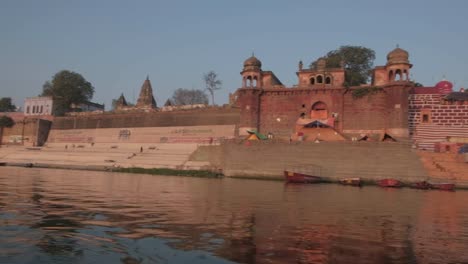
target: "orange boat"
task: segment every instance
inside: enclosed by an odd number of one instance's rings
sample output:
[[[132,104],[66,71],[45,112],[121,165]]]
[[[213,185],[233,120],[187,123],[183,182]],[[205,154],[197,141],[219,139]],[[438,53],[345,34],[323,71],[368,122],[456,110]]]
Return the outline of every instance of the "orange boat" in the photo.
[[[403,183],[401,181],[394,179],[389,178],[387,179],[382,179],[377,181],[377,184],[382,187],[387,187],[398,188],[403,187]]]
[[[284,173],[285,178],[286,182],[291,183],[318,183],[322,182],[322,178],[318,176],[310,175],[303,173],[285,170]]]

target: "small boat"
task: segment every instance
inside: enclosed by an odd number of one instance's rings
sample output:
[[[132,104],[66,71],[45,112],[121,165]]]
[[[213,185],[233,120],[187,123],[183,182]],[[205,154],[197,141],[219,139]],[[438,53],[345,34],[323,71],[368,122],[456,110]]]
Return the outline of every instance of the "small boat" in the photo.
[[[344,185],[361,186],[362,184],[361,179],[357,177],[353,178],[344,178],[339,180],[339,183],[343,185]]]
[[[322,178],[318,176],[310,175],[303,173],[285,170],[284,173],[285,178],[286,182],[291,183],[318,183],[322,182]]]
[[[377,184],[382,187],[391,187],[396,188],[403,187],[403,183],[401,181],[394,179],[389,178],[387,179],[382,179],[377,181]]]
[[[431,184],[426,181],[420,181],[422,182],[417,182],[410,184],[410,188],[417,189],[419,189],[426,190],[431,188]]]
[[[440,190],[453,191],[455,188],[455,184],[451,183],[431,183],[431,189],[436,189]]]

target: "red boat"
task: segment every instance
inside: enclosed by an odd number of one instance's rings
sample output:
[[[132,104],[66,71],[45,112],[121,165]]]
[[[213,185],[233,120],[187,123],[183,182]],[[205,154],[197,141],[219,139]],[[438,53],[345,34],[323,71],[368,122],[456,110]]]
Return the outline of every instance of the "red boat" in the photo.
[[[285,170],[284,173],[285,178],[286,182],[291,183],[320,183],[322,180],[322,178],[318,176],[308,175],[308,174],[290,171]]]
[[[431,184],[425,181],[420,181],[422,182],[418,182],[410,184],[410,188],[417,189],[421,189],[426,190],[431,188]]]
[[[362,185],[361,179],[357,177],[355,178],[344,178],[339,180],[339,183],[343,185],[360,186]]]
[[[378,179],[377,184],[382,187],[391,187],[396,188],[403,187],[403,183],[401,181],[394,179],[388,178],[390,179],[385,179],[379,180]]]
[[[433,183],[429,185],[431,185],[431,189],[436,189],[440,190],[453,191],[455,188],[455,184],[451,183]]]

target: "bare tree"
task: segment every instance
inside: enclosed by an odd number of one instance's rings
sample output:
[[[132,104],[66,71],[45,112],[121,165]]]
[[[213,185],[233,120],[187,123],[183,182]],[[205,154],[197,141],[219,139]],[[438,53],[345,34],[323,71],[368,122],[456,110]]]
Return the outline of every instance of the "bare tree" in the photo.
[[[220,80],[218,80],[218,76],[217,75],[214,71],[211,71],[205,74],[204,75],[204,80],[206,85],[206,89],[210,94],[212,98],[212,105],[214,105],[214,92],[217,90],[221,89],[222,81]]]
[[[180,88],[176,90],[175,90],[171,99],[170,100],[172,104],[177,105],[184,105],[203,104],[208,104],[208,98],[206,94],[201,90],[196,90],[194,89],[192,90]]]

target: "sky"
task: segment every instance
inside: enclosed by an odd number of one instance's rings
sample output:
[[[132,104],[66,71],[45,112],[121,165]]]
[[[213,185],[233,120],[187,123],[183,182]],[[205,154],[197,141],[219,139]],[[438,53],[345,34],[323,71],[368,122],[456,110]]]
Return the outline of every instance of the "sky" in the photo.
[[[468,86],[468,1],[398,0],[387,1],[373,0],[314,0],[290,1],[262,0],[196,0],[147,1],[95,0],[65,1],[59,0],[1,0],[0,8],[0,97],[11,97],[17,106],[22,106],[25,98],[39,95],[45,82],[52,79],[54,74],[65,69],[79,73],[95,87],[94,102],[103,103],[110,109],[112,99],[117,99],[122,92],[129,102],[134,102],[146,77],[150,78],[157,103],[161,107],[177,88],[204,89],[203,74],[214,70],[222,82],[222,89],[215,92],[215,104],[228,103],[228,95],[241,86],[240,72],[244,61],[254,52],[256,57],[262,61],[262,69],[272,71],[288,88],[297,83],[296,73],[300,59],[306,65],[342,45],[364,46],[376,51],[375,66],[386,64],[386,55],[398,45],[409,52],[412,65],[411,78],[429,87],[445,78],[454,83],[456,89]]]

